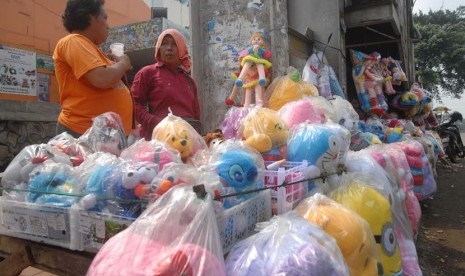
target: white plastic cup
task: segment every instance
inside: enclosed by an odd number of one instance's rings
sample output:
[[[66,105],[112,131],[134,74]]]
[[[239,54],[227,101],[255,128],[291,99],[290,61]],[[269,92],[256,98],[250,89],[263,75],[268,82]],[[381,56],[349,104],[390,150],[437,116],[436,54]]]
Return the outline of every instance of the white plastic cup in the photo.
[[[118,57],[124,55],[124,44],[122,43],[113,43],[110,45],[110,49],[113,55],[118,56]]]

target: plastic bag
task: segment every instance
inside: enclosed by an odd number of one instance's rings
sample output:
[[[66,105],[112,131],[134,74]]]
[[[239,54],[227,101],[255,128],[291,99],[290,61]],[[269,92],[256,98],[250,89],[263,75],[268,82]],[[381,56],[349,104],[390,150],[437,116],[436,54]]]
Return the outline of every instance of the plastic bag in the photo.
[[[301,80],[300,73],[293,67],[288,67],[286,76],[282,76],[275,79],[273,81],[267,89],[266,94],[268,98],[266,107],[271,109],[277,111],[283,106],[287,103],[293,101],[298,100],[306,96],[318,96],[318,90],[313,84],[305,82]]]
[[[376,245],[373,234],[367,222],[356,213],[344,207],[328,197],[318,193],[301,202],[295,209],[299,214],[310,222],[319,226],[330,236],[335,239],[345,259],[350,271],[350,275],[378,275],[382,274],[382,267],[381,260],[376,249]]]
[[[126,136],[124,132],[124,127],[122,121],[120,117],[117,113],[111,112],[107,112],[93,118],[92,126],[78,139],[83,141],[89,145],[95,152],[104,152],[113,154],[119,156],[124,149],[128,146]]]
[[[181,186],[172,189],[154,203],[132,224],[126,229],[110,239],[102,248],[95,257],[86,275],[200,275],[225,275],[224,260],[211,198],[208,194],[205,199],[201,199],[192,191],[192,187]]]
[[[190,124],[183,119],[170,113],[155,127],[152,134],[152,138],[165,143],[179,152],[183,162],[188,162],[188,159],[194,155],[199,150],[208,148],[202,137]]]
[[[260,223],[261,228],[260,232],[240,242],[233,247],[226,260],[226,266],[227,274],[232,276],[249,275],[331,275],[335,276],[340,275],[348,275],[349,273],[347,266],[338,246],[334,240],[318,227],[310,223],[294,212],[289,212],[281,216],[274,216],[270,222]]]

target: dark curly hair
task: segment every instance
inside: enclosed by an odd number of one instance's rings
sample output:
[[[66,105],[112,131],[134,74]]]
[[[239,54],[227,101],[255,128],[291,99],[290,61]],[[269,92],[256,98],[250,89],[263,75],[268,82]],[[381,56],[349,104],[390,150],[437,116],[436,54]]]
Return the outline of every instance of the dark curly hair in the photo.
[[[83,30],[87,28],[90,24],[90,16],[98,16],[101,12],[104,4],[104,0],[68,0],[63,16],[62,15],[63,24],[67,31],[71,33],[76,30]]]

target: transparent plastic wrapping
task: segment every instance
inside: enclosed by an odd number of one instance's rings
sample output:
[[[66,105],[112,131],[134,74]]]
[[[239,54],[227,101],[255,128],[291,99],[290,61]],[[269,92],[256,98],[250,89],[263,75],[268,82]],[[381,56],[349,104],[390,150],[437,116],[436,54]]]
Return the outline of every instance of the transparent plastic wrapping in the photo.
[[[233,106],[228,110],[222,123],[220,127],[224,135],[228,139],[242,139],[242,134],[239,130],[242,124],[242,120],[246,117],[252,107],[237,107]]]
[[[356,213],[344,207],[327,196],[317,193],[301,202],[295,209],[299,214],[310,222],[319,226],[330,236],[335,239],[344,257],[350,271],[350,275],[380,275],[383,273],[381,261],[377,251],[373,233],[365,220]]]
[[[214,170],[218,175],[223,186],[220,194],[230,194],[244,192],[255,189],[263,185],[258,183],[258,171],[265,168],[263,159],[256,151],[249,147],[241,147],[241,145],[233,142],[228,143],[222,143],[211,157],[210,162]],[[244,201],[253,197],[256,193],[250,193],[241,195],[229,197],[223,199],[223,206],[228,209]]]
[[[283,215],[273,217],[270,221],[261,223],[257,225],[261,228],[260,232],[240,242],[233,247],[226,260],[226,267],[227,275],[236,276],[259,275],[331,275],[336,276],[341,275],[349,275],[349,271],[341,252],[334,239],[327,234],[319,227],[307,221],[294,212],[289,212]]]
[[[277,111],[283,106],[287,103],[294,101],[299,100],[306,96],[318,96],[318,90],[313,84],[305,82],[301,78],[299,71],[293,67],[288,67],[286,75],[274,79],[272,83],[268,87],[266,90],[266,94],[268,98],[266,106],[271,109]]]
[[[308,121],[312,123],[326,123],[327,119],[323,109],[317,105],[313,103],[309,98],[305,97],[299,100],[290,102],[281,107],[278,112],[279,115],[287,126],[290,129],[296,126],[301,123]]]
[[[60,207],[69,207],[79,199],[79,187],[76,187],[74,181],[75,175],[77,170],[74,168],[66,164],[62,164],[51,162],[47,162],[42,165],[44,166],[39,166],[31,172],[27,187],[28,192],[26,198],[28,202],[44,205],[48,205]]]
[[[429,162],[425,152],[422,145],[417,141],[410,139],[411,140],[396,143],[392,144],[399,148],[405,153],[413,178],[413,184],[414,182],[413,190],[415,194],[419,201],[425,200],[436,193],[437,187],[436,181],[435,181],[430,162]]]
[[[88,157],[81,165],[78,172],[78,177],[76,177],[76,184],[82,189],[81,193],[83,196],[80,200],[80,205],[86,210],[107,213],[127,217],[136,218],[141,212],[142,204],[135,194],[135,188],[127,178],[128,174],[130,174],[132,169],[129,164],[116,156],[108,153],[97,152]]]
[[[155,127],[152,134],[152,138],[165,143],[179,152],[182,159],[185,162],[199,150],[208,148],[202,137],[188,122],[181,118],[170,113]]]
[[[256,107],[252,109],[244,120],[240,131],[245,140],[245,143],[261,153],[265,161],[277,161],[285,158],[285,153],[283,156],[283,146],[285,146],[289,132],[287,127],[276,111],[266,108]]]
[[[402,261],[394,222],[389,201],[387,197],[385,197],[374,188],[366,184],[374,179],[367,176],[354,173],[350,173],[341,176],[341,185],[335,190],[331,192],[330,197],[341,204],[345,207],[355,212],[368,222],[373,233],[377,244],[377,249],[382,261],[384,274],[387,275],[396,275],[402,272]],[[383,187],[378,186],[381,190]],[[394,200],[391,196],[390,200]]]
[[[217,224],[210,195],[203,199],[197,197],[192,188],[180,185],[172,189],[151,205],[147,209],[137,220],[126,229],[110,239],[97,254],[88,270],[87,275],[203,275],[208,276],[212,275],[219,276],[225,275],[224,261],[221,244],[219,237]]]
[[[31,176],[31,172],[37,167],[42,166],[46,163],[54,163],[65,164],[71,166],[72,164],[68,155],[63,153],[52,146],[47,144],[35,144],[24,147],[13,159],[5,170],[2,177],[1,182],[3,190],[3,196],[5,196],[9,199],[21,201],[25,201],[25,190],[27,190],[27,185]]]
[[[66,132],[62,132],[64,133],[59,134],[51,139],[47,144],[48,144],[65,154],[68,155],[71,162],[74,167],[79,166],[88,156],[94,152],[87,144],[76,138],[75,138]]]
[[[113,112],[107,112],[93,118],[92,126],[78,139],[88,144],[94,152],[104,152],[113,154],[119,156],[124,149],[128,146],[123,124],[119,115]]]

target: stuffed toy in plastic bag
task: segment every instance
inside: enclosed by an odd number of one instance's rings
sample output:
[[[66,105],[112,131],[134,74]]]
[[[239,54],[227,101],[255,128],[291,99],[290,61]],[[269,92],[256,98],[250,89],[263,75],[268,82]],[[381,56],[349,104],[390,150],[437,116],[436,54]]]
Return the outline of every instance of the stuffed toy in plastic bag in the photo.
[[[122,121],[120,117],[117,113],[111,112],[106,112],[94,118],[92,125],[79,139],[85,142],[96,152],[104,152],[113,154],[119,156],[123,150],[127,147],[127,140],[126,136],[124,132],[124,127]]]
[[[263,276],[270,275],[331,275],[336,276],[341,275],[348,275],[349,271],[342,255],[335,241],[317,226],[310,223],[294,212],[289,212],[283,215],[274,217],[268,222],[260,223],[260,227],[263,227],[260,232],[240,242],[233,247],[226,260],[226,266],[227,274],[232,276],[251,275]]]
[[[26,193],[22,191],[27,191],[27,185],[31,176],[31,172],[36,168],[50,162],[72,166],[69,156],[50,145],[46,144],[33,144],[25,147],[18,153],[5,170],[1,180],[1,184],[4,190],[2,195],[8,197],[8,198],[24,202]]]
[[[241,192],[255,189],[259,186],[258,179],[258,171],[264,169],[264,165],[263,158],[252,149],[246,145],[241,145],[240,143],[231,141],[231,142],[223,144],[217,150],[210,159],[210,164],[213,164],[215,172],[219,175],[222,185],[223,183],[222,194],[228,194]],[[254,193],[225,198],[223,200],[223,204],[225,208],[230,208],[254,196]]]
[[[140,217],[126,229],[113,237],[104,245],[95,257],[87,273],[88,276],[95,275],[200,275],[208,276],[212,275],[219,276],[226,275],[221,244],[211,198],[208,194],[204,199],[200,198],[193,192],[192,187],[180,186],[173,188],[148,207]]]
[[[94,152],[87,144],[65,132],[59,134],[53,138],[47,143],[65,154],[69,156],[71,162],[74,167],[78,166],[84,161],[86,157]]]
[[[190,157],[191,157],[199,150],[208,148],[204,140],[189,123],[181,118],[170,113],[155,127],[152,134],[152,138],[165,143],[180,153],[183,162],[187,162]]]
[[[300,74],[296,68],[292,67],[288,67],[286,76],[279,77],[273,80],[273,81],[267,89],[266,91],[266,95],[268,98],[266,107],[271,109],[277,111],[283,106],[287,103],[294,101],[299,100],[306,96],[318,96],[318,90],[313,84],[307,83],[301,80]]]
[[[77,196],[79,192],[74,183],[74,176],[77,171],[70,166],[65,164],[60,164],[52,162],[48,162],[43,165],[36,168],[32,171],[28,185],[28,193],[26,198],[28,202],[46,205],[50,205],[60,207],[70,207],[78,198]]]
[[[246,144],[255,149],[262,154],[265,161],[277,161],[285,158],[284,148],[289,132],[287,127],[276,111],[267,108],[259,107],[254,107],[242,122],[241,132]]]
[[[252,108],[236,107],[233,106],[228,110],[222,123],[220,127],[224,135],[228,139],[242,139],[242,135],[239,131],[242,124],[242,120],[245,118],[251,109]]]
[[[402,264],[400,252],[394,225],[389,201],[373,188],[369,186],[358,183],[348,179],[351,175],[344,175],[341,181],[343,184],[335,190],[331,192],[330,197],[344,206],[355,212],[368,222],[375,237],[377,244],[377,248],[381,258],[385,275],[399,275],[402,270]]]
[[[382,263],[377,251],[373,233],[370,228],[367,222],[356,213],[348,209],[326,196],[318,193],[301,202],[295,209],[299,214],[310,222],[319,226],[330,236],[335,239],[350,270],[350,275],[383,275]]]
[[[309,98],[306,97],[299,100],[290,102],[284,105],[278,112],[279,115],[290,129],[296,126],[301,123],[308,121],[312,123],[325,123],[327,119],[325,114],[322,108],[312,102]]]
[[[137,217],[141,211],[141,202],[137,199],[134,189],[138,183],[127,177],[127,174],[132,174],[131,168],[128,163],[124,163],[122,160],[111,154],[99,152],[90,156],[83,162],[79,168],[79,175],[76,179],[76,185],[80,186],[84,195],[80,200],[80,204],[84,209],[99,212],[103,212],[128,217]]]

